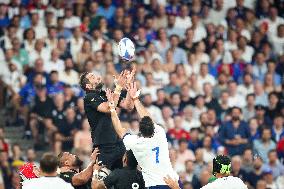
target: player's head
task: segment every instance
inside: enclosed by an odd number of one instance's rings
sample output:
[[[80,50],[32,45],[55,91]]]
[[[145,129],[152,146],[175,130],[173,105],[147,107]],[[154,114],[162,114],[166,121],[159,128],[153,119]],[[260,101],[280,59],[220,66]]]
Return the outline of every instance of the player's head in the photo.
[[[141,120],[139,124],[139,130],[142,136],[148,138],[153,136],[154,132],[154,123],[150,117],[148,116],[144,116]]]
[[[82,160],[79,159],[78,156],[75,155],[68,152],[63,152],[58,155],[58,164],[59,168],[66,167],[71,168],[80,169],[83,163]]]
[[[228,176],[230,175],[231,167],[231,162],[229,158],[230,157],[228,157],[224,155],[219,155],[213,159],[213,175],[217,177],[223,177]]]
[[[95,90],[98,89],[96,90],[102,89],[103,85],[102,77],[99,75],[97,75],[93,73],[88,72],[84,72],[80,77],[80,84],[81,88],[85,91]]]
[[[40,167],[41,173],[46,174],[56,174],[57,169],[58,165],[57,158],[54,154],[50,153],[45,153],[42,157],[40,161]]]
[[[129,150],[127,151],[126,151],[125,155],[124,153],[123,162],[124,166],[126,166],[132,169],[136,169],[138,164],[138,163],[132,151],[133,150]]]

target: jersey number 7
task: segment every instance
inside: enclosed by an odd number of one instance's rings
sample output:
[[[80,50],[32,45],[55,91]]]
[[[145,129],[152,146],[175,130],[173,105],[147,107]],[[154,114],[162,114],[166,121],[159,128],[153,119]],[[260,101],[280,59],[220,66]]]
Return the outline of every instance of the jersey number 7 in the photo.
[[[159,163],[159,147],[156,147],[151,150],[156,152],[156,163]]]

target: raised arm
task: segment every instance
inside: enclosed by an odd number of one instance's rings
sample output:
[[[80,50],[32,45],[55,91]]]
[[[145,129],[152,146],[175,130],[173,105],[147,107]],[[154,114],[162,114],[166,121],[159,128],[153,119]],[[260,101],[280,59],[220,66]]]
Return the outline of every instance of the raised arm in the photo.
[[[119,119],[116,111],[115,108],[116,107],[114,101],[113,102],[114,94],[110,89],[107,89],[106,92],[106,94],[108,101],[109,108],[111,113],[111,117],[113,125],[114,128],[116,132],[120,138],[123,138],[126,133],[126,129],[122,127],[121,123]]]
[[[148,112],[139,99],[140,91],[141,90],[137,90],[137,87],[136,82],[132,82],[134,83],[130,83],[127,88],[128,93],[132,99],[134,103],[134,105],[137,111],[140,118],[142,118],[146,116],[152,117],[151,116],[149,112]]]
[[[74,186],[78,186],[82,185],[86,183],[91,179],[93,172],[93,167],[96,161],[97,157],[99,153],[99,150],[96,148],[93,152],[91,156],[91,161],[88,166],[87,168],[80,172],[76,174],[72,177],[72,183]]]
[[[124,86],[127,81],[127,79],[128,71],[124,70],[126,71],[122,71],[118,77],[119,78],[114,78],[115,82],[115,88],[113,97],[113,101],[115,105],[115,107],[117,106],[121,93],[122,90]],[[98,111],[105,113],[110,113],[110,108],[109,110],[108,102],[102,102],[97,108]]]

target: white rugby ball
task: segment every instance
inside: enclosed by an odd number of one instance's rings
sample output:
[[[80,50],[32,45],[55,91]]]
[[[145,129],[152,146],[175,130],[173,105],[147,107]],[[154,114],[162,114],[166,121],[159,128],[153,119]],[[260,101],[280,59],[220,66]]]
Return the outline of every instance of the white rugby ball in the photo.
[[[122,38],[118,44],[119,53],[120,57],[124,60],[129,61],[133,59],[135,55],[135,47],[133,42],[128,38]]]

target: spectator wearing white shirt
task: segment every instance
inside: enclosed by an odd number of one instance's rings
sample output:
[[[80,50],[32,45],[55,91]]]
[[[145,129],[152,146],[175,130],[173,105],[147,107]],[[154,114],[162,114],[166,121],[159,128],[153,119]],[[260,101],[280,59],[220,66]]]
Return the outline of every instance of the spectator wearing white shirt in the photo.
[[[157,99],[157,94],[156,94],[158,87],[159,86],[155,85],[155,79],[154,81],[153,74],[151,73],[146,73],[146,77],[145,75],[146,81],[146,85],[144,86],[142,86],[141,90],[141,94],[147,95],[145,94],[150,94],[153,101],[156,101]]]
[[[253,79],[251,74],[247,73],[246,72],[243,76],[243,83],[239,85],[238,84],[237,90],[240,95],[245,96],[246,96],[251,93],[254,93]]]
[[[167,18],[167,20],[168,24],[166,29],[167,35],[168,36],[176,35],[180,37],[181,38],[183,38],[184,34],[184,30],[175,26],[177,25],[175,24],[176,20],[176,16],[171,14],[169,14]]]
[[[50,58],[50,51],[46,48],[44,46],[44,41],[41,39],[37,39],[39,40],[36,40],[34,49],[30,54],[29,61],[30,59],[30,66],[33,66],[33,62],[34,63],[36,59],[41,58],[45,61],[48,61]]]
[[[35,42],[36,42],[35,37],[35,32],[33,28],[29,28],[25,30],[23,34],[24,38],[23,44],[25,49],[29,54],[34,50]]]
[[[154,18],[154,24],[153,24],[156,29],[158,30],[159,28],[163,28],[167,27],[167,23],[168,24],[165,6],[166,5],[158,4],[156,12],[156,16]]]
[[[228,98],[229,107],[233,107],[235,106],[241,108],[243,108],[246,104],[245,100],[245,96],[243,96],[237,93],[237,83],[234,81],[229,81],[228,85],[229,93],[229,100]]]
[[[74,66],[73,62],[71,58],[68,58],[64,61],[65,69],[59,72],[59,80],[63,82],[72,86],[74,85],[78,85],[79,81],[79,74],[78,72],[74,70]]]
[[[247,63],[251,63],[253,55],[254,55],[254,50],[251,46],[247,45],[247,38],[243,36],[240,36],[237,41],[238,41],[237,48],[241,50],[241,58]]]
[[[210,9],[209,13],[209,17],[208,15],[210,22],[211,22],[215,25],[217,25],[221,24],[225,17],[226,13],[226,9],[224,7],[224,0],[215,0],[215,5],[214,9]]]
[[[73,13],[72,8],[70,7],[66,7],[65,9],[65,13],[64,17],[65,15],[64,27],[70,29],[80,26],[81,22],[80,18],[78,16],[74,16]]]
[[[193,109],[193,118],[197,120],[199,120],[202,113],[204,113],[208,110],[207,109],[205,105],[205,100],[203,96],[202,95],[198,95],[195,99],[195,107]]]
[[[28,180],[24,181],[22,184],[22,189],[39,189],[37,188],[46,189],[52,189],[56,188],[65,189],[74,189],[72,185],[71,184],[66,182],[62,179],[58,177],[57,176],[58,161],[56,156],[54,154],[50,153],[45,153],[42,157],[40,161],[40,169],[41,177]]]
[[[189,10],[187,5],[182,5],[180,8],[180,16],[179,16],[176,18],[175,27],[180,28],[185,32],[186,29],[191,27],[192,23],[191,22],[191,18],[189,16]]]
[[[53,49],[57,48],[58,41],[57,36],[57,31],[56,27],[52,26],[48,28],[48,36],[46,40],[45,41],[46,47],[51,51]]]
[[[171,108],[168,106],[164,106],[162,109],[162,115],[164,123],[164,125],[163,125],[166,132],[170,129],[173,129],[174,127],[174,121],[172,117],[173,116],[173,112]]]
[[[52,72],[50,71],[55,71],[60,72],[64,70],[65,66],[64,67],[64,62],[60,59],[59,58],[59,50],[57,49],[53,49],[51,53],[51,57],[50,60],[45,62],[44,66],[44,70],[48,73]]]
[[[163,86],[168,84],[169,82],[169,77],[168,73],[163,70],[162,69],[161,61],[158,59],[153,59],[151,66],[152,66],[153,70],[153,77],[154,81],[157,86]]]
[[[47,30],[45,26],[44,25],[40,25],[39,22],[39,14],[37,12],[33,12],[31,16],[31,27],[34,29],[35,33],[35,38],[38,39],[46,38],[48,34],[47,35]]]
[[[275,36],[277,35],[277,27],[282,24],[284,24],[284,19],[282,17],[278,16],[278,12],[277,7],[273,6],[272,5],[269,9],[269,18],[259,21],[262,22],[267,22],[268,24],[268,30],[270,34],[270,35]]]
[[[228,32],[228,39],[229,40],[225,41],[224,46],[226,50],[231,51],[229,50],[234,50],[238,48],[237,44],[238,42],[238,35],[236,31],[232,29],[231,28]]]
[[[150,94],[145,94],[143,100],[144,105],[147,110],[150,114],[153,119],[154,122],[160,125],[164,125],[164,122],[161,111],[158,107],[152,104],[152,99]]]
[[[73,36],[70,40],[70,49],[72,57],[76,57],[77,53],[81,50],[84,40],[82,34],[82,33],[79,27],[75,27],[73,32]]]
[[[277,27],[277,34],[275,35],[270,35],[270,40],[272,43],[274,51],[275,52],[279,55],[284,54],[284,24],[282,24]]]
[[[208,64],[204,63],[203,62],[200,66],[200,73],[197,78],[197,80],[198,88],[202,89],[204,84],[206,83],[210,83],[213,86],[215,86],[216,82],[215,78],[211,75],[208,72]]]
[[[198,15],[196,14],[194,14],[191,16],[192,28],[194,30],[194,34],[193,41],[194,43],[198,42],[207,37],[207,33],[205,28],[201,22],[200,23],[200,19]]]
[[[189,105],[185,107],[183,111],[184,115],[183,113],[184,120],[183,123],[183,127],[185,130],[189,132],[192,128],[198,128],[200,127],[200,123],[199,120],[194,118],[193,115],[193,106]]]

